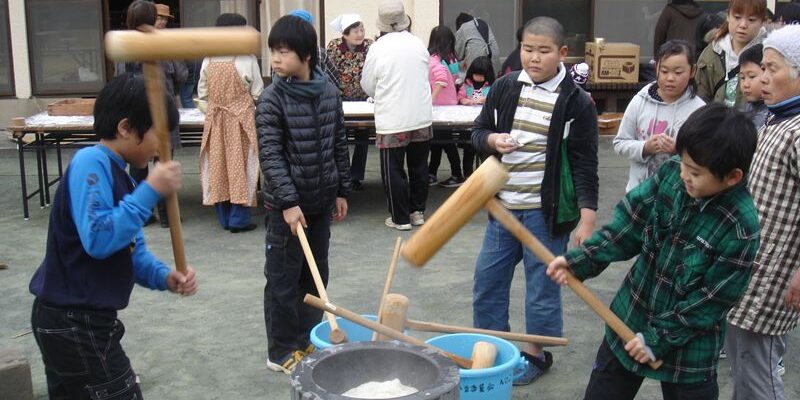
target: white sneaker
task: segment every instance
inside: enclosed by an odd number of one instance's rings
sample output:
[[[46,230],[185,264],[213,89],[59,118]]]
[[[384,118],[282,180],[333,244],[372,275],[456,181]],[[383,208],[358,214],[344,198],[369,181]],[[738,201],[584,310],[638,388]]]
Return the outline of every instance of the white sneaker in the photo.
[[[420,226],[424,224],[425,222],[424,217],[424,213],[421,211],[415,211],[410,214],[410,219],[412,227],[413,226]]]
[[[408,224],[396,224],[393,222],[391,217],[389,217],[384,221],[386,226],[392,228],[402,231],[407,231],[412,229],[412,225],[410,223]]]

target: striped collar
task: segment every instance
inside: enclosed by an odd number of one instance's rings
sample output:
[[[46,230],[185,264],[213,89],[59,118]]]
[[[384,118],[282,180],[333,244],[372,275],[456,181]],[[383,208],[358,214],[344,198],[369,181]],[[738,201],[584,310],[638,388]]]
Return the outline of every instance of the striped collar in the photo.
[[[566,75],[566,69],[563,63],[559,63],[558,72],[556,76],[547,81],[540,84],[535,84],[530,77],[526,71],[521,71],[517,80],[527,85],[530,85],[534,88],[538,87],[552,93],[555,93]]]

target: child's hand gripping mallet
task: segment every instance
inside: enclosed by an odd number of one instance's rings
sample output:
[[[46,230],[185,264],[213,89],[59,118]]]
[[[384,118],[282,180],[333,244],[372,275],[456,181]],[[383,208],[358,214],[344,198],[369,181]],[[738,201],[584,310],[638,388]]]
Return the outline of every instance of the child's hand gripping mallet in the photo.
[[[314,256],[307,239],[302,223],[298,221],[296,228],[297,235],[298,237],[314,281],[315,285],[320,297],[324,302],[328,302],[327,293],[316,263]],[[347,342],[347,338],[345,332],[339,328],[338,324],[334,316],[327,311],[325,314],[329,323],[330,330],[329,339],[332,344],[339,344]]]
[[[509,178],[507,172],[497,160],[490,157],[453,193],[404,245],[400,254],[413,265],[421,267],[480,209],[484,207],[488,209],[492,216],[545,263],[549,263],[554,257],[517,219],[493,198],[496,192],[501,189]],[[626,343],[636,337],[635,333],[622,322],[608,307],[577,279],[572,276],[567,285],[620,336]],[[661,361],[652,361],[648,364],[655,369],[661,366]]]
[[[133,30],[108,32],[105,37],[106,54],[110,60],[128,62],[139,61],[143,62],[143,72],[154,129],[159,138],[158,154],[161,161],[170,161],[171,157],[164,88],[164,77],[156,61],[179,59],[198,59],[208,56],[218,56],[256,54],[260,51],[260,38],[258,32],[251,28],[196,28],[157,30],[148,27],[145,32]],[[176,193],[166,199],[167,214],[170,224],[170,232],[176,269],[184,274],[188,271],[182,235],[179,206]]]

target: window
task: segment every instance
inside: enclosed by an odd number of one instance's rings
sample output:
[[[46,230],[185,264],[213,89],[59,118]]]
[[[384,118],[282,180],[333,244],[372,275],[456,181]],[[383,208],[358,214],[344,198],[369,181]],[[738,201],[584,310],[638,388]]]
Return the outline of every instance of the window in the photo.
[[[583,58],[585,53],[585,42],[592,40],[592,14],[593,0],[522,0],[522,19],[523,23],[534,17],[543,16],[551,17],[559,21],[563,25],[566,32],[566,43],[569,49],[569,56]]]
[[[102,45],[102,25],[100,0],[27,0],[26,7],[30,61],[33,93],[37,95],[47,95],[97,93],[102,87],[105,67]]]
[[[595,0],[594,37],[602,37],[607,42],[628,42],[640,45],[640,62],[647,62],[654,56],[653,44],[655,27],[662,11],[667,3],[662,0]]]
[[[248,25],[258,28],[258,16],[255,1],[249,0],[183,0],[181,8],[182,22],[182,27],[209,27],[214,26],[218,16],[223,13],[237,13],[242,15],[246,18]]]
[[[442,0],[442,5],[441,19],[443,24],[451,28],[455,34],[455,22],[456,18],[461,12],[465,12],[487,22],[495,36],[500,51],[499,55],[501,62],[516,48],[517,44],[515,37],[517,26],[516,6],[514,2],[506,1],[484,0]],[[427,38],[424,43],[427,45]]]
[[[8,10],[8,1],[2,0],[0,3],[0,96],[10,96],[14,94],[13,75],[13,68],[11,55]]]

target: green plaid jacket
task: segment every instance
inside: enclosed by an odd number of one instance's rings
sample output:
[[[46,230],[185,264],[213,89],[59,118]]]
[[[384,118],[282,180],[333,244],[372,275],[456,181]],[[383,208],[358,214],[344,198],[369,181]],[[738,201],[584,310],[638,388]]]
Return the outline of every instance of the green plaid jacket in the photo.
[[[634,332],[641,332],[657,358],[664,362],[660,369],[654,371],[646,364],[640,364],[628,356],[622,340],[607,326],[605,339],[620,362],[633,373],[661,381],[692,384],[715,376],[719,352],[723,344],[727,312],[745,292],[753,270],[753,261],[759,246],[759,223],[756,209],[749,192],[742,183],[710,198],[697,200],[688,196],[680,176],[680,158],[673,157],[653,176],[628,193],[615,209],[613,221],[596,232],[579,247],[564,254],[575,276],[582,280],[597,276],[612,262],[639,256],[625,278],[610,307]]]

